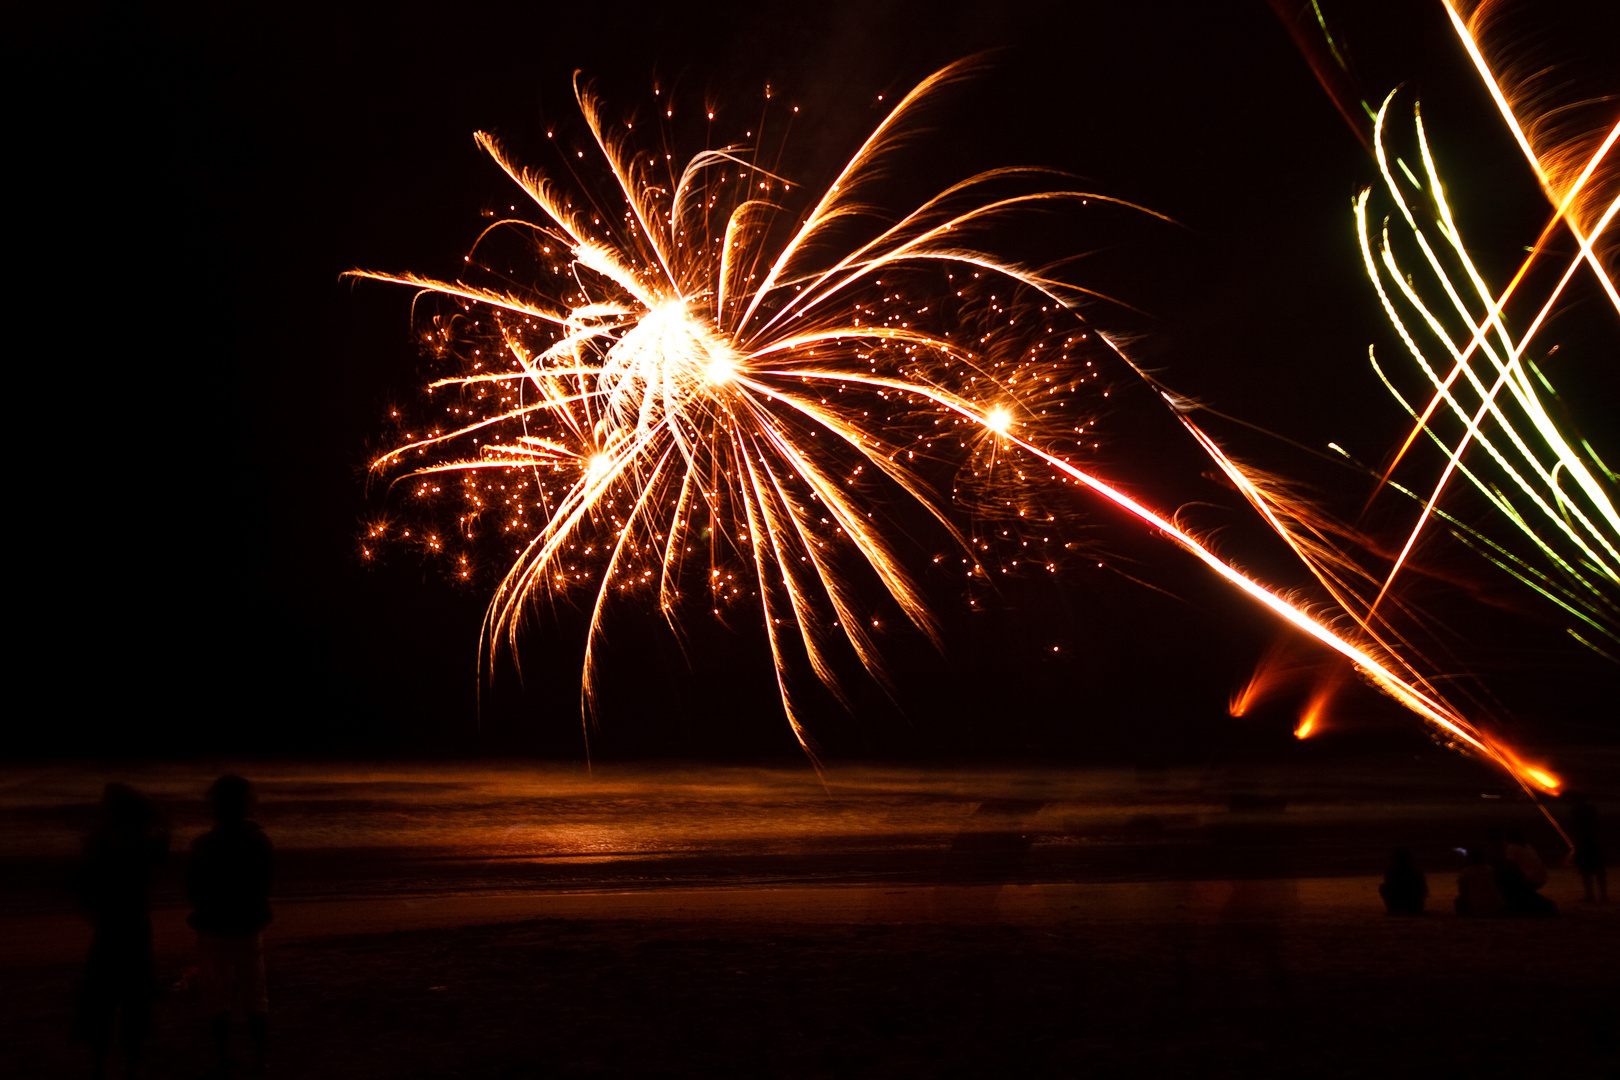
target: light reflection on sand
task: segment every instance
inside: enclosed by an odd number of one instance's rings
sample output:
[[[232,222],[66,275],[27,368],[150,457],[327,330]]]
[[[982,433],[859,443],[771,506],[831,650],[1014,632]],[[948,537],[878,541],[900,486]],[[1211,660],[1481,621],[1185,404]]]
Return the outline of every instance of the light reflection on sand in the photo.
[[[474,919],[474,911],[530,910],[524,898],[573,896],[593,911],[610,895],[644,894],[649,911],[688,892],[848,889],[873,911],[916,908],[915,918],[958,918],[973,898],[1012,896],[1027,887],[1050,899],[1053,888],[1156,882],[1184,892],[1198,882],[1228,882],[1240,908],[1267,882],[1362,878],[1380,873],[1392,846],[1408,846],[1424,870],[1442,881],[1462,864],[1458,848],[1482,843],[1489,828],[1522,827],[1551,863],[1565,854],[1556,831],[1496,771],[1439,750],[1416,758],[1324,756],[1169,767],[970,767],[836,765],[821,783],[808,768],[713,767],[683,764],[583,766],[528,762],[296,763],[242,760],[115,766],[80,763],[0,766],[0,917],[67,917],[72,905],[65,887],[104,782],[121,779],[149,793],[170,818],[175,856],[154,881],[153,904],[172,913],[184,908],[183,873],[190,841],[209,826],[201,794],[220,771],[237,771],[255,780],[262,800],[256,815],[277,844],[275,898],[290,919],[303,903],[376,904],[418,920],[417,904],[456,900],[445,917]],[[1620,755],[1603,750],[1589,773],[1613,778]],[[999,919],[1000,899],[980,914]],[[1613,785],[1589,787],[1600,799]]]
[[[108,778],[132,782],[160,802],[173,818],[179,843],[205,826],[200,795],[213,775],[230,768],[251,776],[260,791],[260,819],[282,849],[394,849],[424,858],[578,860],[851,850],[879,846],[898,849],[947,846],[985,800],[1019,800],[1026,805],[1015,827],[1038,844],[1066,843],[1144,821],[1173,829],[1228,819],[1250,799],[1259,809],[1334,820],[1425,815],[1444,805],[1505,793],[1482,768],[1445,762],[1349,762],[1301,770],[1275,765],[1208,768],[958,768],[895,766],[832,766],[823,784],[810,769],[659,765],[583,766],[533,762],[344,764],[244,761],[108,767],[85,764],[6,767],[0,780],[0,856],[71,854],[78,850],[86,811]]]
[[[106,770],[92,766],[10,769],[0,790],[0,814],[26,826],[0,832],[0,855],[74,852],[80,839],[71,819],[96,799],[102,781],[115,777],[134,784],[165,805],[181,830],[202,824],[200,794],[219,769],[234,768],[252,777],[260,793],[259,818],[283,848],[397,848],[444,857],[587,859],[773,849],[825,848],[829,841],[935,844],[951,837],[986,798],[1015,798],[1043,803],[1040,827],[1062,832],[1063,817],[1129,814],[1144,805],[1136,770],[996,770],[841,767],[828,771],[825,787],[811,770],[681,765],[584,767],[533,763],[417,763],[368,766],[239,762],[212,767],[167,765]],[[1207,803],[1196,774],[1167,778],[1146,799],[1162,813],[1198,813]]]

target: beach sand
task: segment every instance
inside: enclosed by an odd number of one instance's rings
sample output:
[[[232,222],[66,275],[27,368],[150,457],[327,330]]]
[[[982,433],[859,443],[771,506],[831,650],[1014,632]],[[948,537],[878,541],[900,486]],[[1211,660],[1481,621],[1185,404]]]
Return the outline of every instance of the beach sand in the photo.
[[[160,982],[147,1078],[196,1080],[212,1062],[206,1019],[194,991],[172,987],[195,962],[181,886],[189,840],[208,826],[199,793],[227,766],[255,778],[261,820],[277,845],[275,920],[267,934],[273,1077],[334,1078],[1101,1076],[1160,1077],[1620,1077],[1620,905],[1583,905],[1575,873],[1558,866],[1545,890],[1562,908],[1551,920],[1464,920],[1449,913],[1461,844],[1477,844],[1491,827],[1523,827],[1555,862],[1561,850],[1552,824],[1490,772],[1446,756],[1358,761],[1341,755],[1319,761],[1153,768],[949,769],[840,766],[822,782],[806,772],[668,765],[584,771],[540,763],[155,763],[108,774],[94,762],[21,766],[0,772],[0,1080],[88,1076],[88,1053],[67,1038],[89,931],[64,890],[105,779],[125,779],[158,798],[174,829],[173,854],[152,887]],[[1376,878],[1393,845],[1410,846],[1429,876],[1431,917],[1385,917]],[[1611,805],[1620,758],[1606,751],[1579,757]]]
[[[1371,877],[1033,885],[743,887],[285,902],[267,939],[275,1077],[783,1076],[1606,1077],[1620,1069],[1620,906],[1582,905],[1572,873],[1562,871],[1548,888],[1564,913],[1548,920],[1463,920],[1444,912],[1413,920],[1383,916]],[[87,1075],[85,1051],[68,1043],[69,1009],[87,928],[44,915],[7,921],[7,964],[0,972],[0,1037],[8,1078]],[[170,991],[160,997],[147,1077],[195,1078],[210,1064],[205,1021],[192,993]],[[192,961],[180,908],[156,913],[160,970],[174,976]]]

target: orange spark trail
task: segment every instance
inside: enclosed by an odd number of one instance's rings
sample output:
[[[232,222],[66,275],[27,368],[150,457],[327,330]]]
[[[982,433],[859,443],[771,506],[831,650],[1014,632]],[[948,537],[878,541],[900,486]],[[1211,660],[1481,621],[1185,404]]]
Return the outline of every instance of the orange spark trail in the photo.
[[[1295,628],[1346,658],[1404,706],[1500,765],[1528,790],[1556,793],[1562,782],[1550,771],[1525,764],[1512,749],[1474,728],[1446,704],[1417,688],[1365,649],[1343,637],[1320,620],[1225,562],[1177,524],[1096,476],[1011,433],[1002,431],[998,436],[1068,476],[1125,511],[1160,531],[1228,582]],[[845,373],[843,378],[922,397],[993,431],[990,416],[958,398],[932,389],[879,378],[867,379]]]
[[[1580,246],[1582,256],[1588,263],[1617,310],[1620,314],[1620,294],[1591,249],[1596,236],[1588,238],[1568,213],[1575,192],[1612,145],[1620,128],[1619,123],[1568,195],[1561,199],[1552,181],[1519,122],[1500,85],[1485,59],[1474,36],[1449,0],[1442,0],[1455,30],[1547,195],[1554,204]]]

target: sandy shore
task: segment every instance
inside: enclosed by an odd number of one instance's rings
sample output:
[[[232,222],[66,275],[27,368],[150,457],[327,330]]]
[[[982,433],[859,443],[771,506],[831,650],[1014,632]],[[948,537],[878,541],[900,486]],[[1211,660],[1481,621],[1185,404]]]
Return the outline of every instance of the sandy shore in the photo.
[[[1552,920],[1388,919],[1377,910],[1371,877],[1101,884],[749,887],[283,902],[268,947],[278,1077],[793,1076],[1447,1076],[1611,1077],[1620,1066],[1620,906],[1582,905],[1563,876],[1548,887],[1565,912]],[[0,1000],[8,1078],[81,1075],[86,1059],[65,1037],[84,930],[45,915],[6,920]],[[160,999],[148,1077],[197,1077],[208,1063],[197,1000],[181,992]],[[160,968],[172,975],[189,963],[189,940],[178,908],[157,913]]]
[[[278,846],[274,923],[267,937],[275,1077],[337,1078],[1081,1076],[1162,1077],[1620,1077],[1620,906],[1582,905],[1574,872],[1558,867],[1546,890],[1563,908],[1557,919],[1470,921],[1449,914],[1459,846],[1478,844],[1491,827],[1523,827],[1553,859],[1561,849],[1551,822],[1472,764],[1438,760],[1121,769],[842,769],[826,787],[802,774],[701,767],[580,772],[544,765],[242,763],[261,788],[260,818]],[[87,1053],[67,1041],[73,997],[89,934],[64,890],[105,774],[88,764],[0,773],[0,1079],[86,1076]],[[207,825],[198,796],[220,763],[157,763],[123,776],[159,800],[174,828],[174,853],[153,884],[159,972],[170,987],[194,961],[180,888],[189,840]],[[210,1064],[205,1018],[191,993],[166,989],[158,1001],[147,1078],[195,1080]],[[1427,872],[1437,914],[1419,920],[1384,917],[1373,877],[1394,845],[1410,846]]]
[[[1348,877],[1273,881],[1218,881],[887,886],[845,885],[652,889],[281,901],[269,937],[276,943],[296,943],[329,936],[463,927],[541,919],[819,923],[1001,923],[1042,927],[1082,919],[1129,923],[1143,920],[1228,918],[1238,912],[1269,917],[1308,912],[1316,918],[1344,918],[1365,910],[1376,893],[1378,877]],[[81,959],[89,941],[89,925],[80,917],[62,914],[17,916],[0,923],[0,963],[7,967],[67,963]],[[153,912],[154,938],[158,956],[177,969],[187,962],[194,936],[185,923],[186,908],[168,907]]]

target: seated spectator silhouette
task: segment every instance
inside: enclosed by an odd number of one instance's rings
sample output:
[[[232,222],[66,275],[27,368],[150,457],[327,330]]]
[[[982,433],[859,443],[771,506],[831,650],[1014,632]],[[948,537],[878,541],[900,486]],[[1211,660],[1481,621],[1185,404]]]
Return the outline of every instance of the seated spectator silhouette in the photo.
[[[1557,914],[1557,907],[1553,901],[1541,895],[1531,886],[1519,864],[1505,857],[1495,868],[1499,888],[1507,907],[1507,914],[1518,916],[1540,916]]]
[[[1385,903],[1387,913],[1393,915],[1425,915],[1425,899],[1428,893],[1425,877],[1416,866],[1408,848],[1398,847],[1393,850],[1386,871],[1384,881],[1379,887],[1379,893]]]
[[[1537,916],[1557,914],[1557,906],[1553,901],[1537,892],[1549,878],[1544,864],[1521,830],[1511,829],[1506,832],[1502,863],[1498,866],[1499,882],[1511,914]]]
[[[1547,883],[1549,876],[1543,860],[1530,844],[1523,831],[1515,828],[1507,830],[1505,836],[1504,859],[1516,865],[1522,874],[1526,885],[1533,890],[1538,890]]]
[[[268,904],[273,848],[260,826],[248,819],[254,800],[251,784],[241,776],[227,775],[218,779],[207,792],[217,824],[193,843],[186,890],[195,910],[187,921],[197,933],[204,998],[210,1015],[220,1061],[214,1076],[225,1077],[230,1070],[229,1037],[231,1014],[247,1015],[259,1067],[263,1069],[266,1049],[267,1002],[261,933],[273,918]]]
[[[1496,870],[1488,864],[1484,850],[1472,849],[1467,852],[1464,869],[1458,874],[1458,894],[1454,902],[1456,913],[1463,916],[1492,917],[1508,914],[1507,902],[1502,893]]]
[[[92,1054],[92,1075],[99,1080],[106,1075],[106,1058],[121,1024],[126,1078],[136,1073],[150,1025],[154,976],[149,891],[151,873],[168,856],[169,836],[147,798],[128,784],[108,783],[98,810],[98,821],[86,840],[82,865],[72,879],[72,889],[89,912],[94,928],[73,1031],[77,1040],[88,1043]]]

